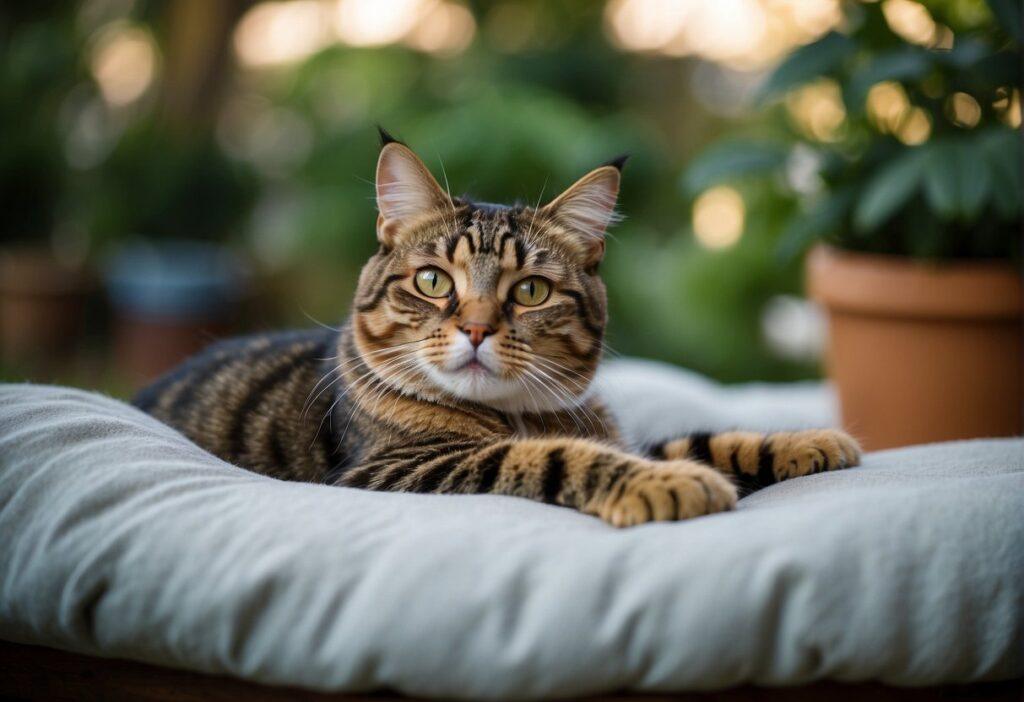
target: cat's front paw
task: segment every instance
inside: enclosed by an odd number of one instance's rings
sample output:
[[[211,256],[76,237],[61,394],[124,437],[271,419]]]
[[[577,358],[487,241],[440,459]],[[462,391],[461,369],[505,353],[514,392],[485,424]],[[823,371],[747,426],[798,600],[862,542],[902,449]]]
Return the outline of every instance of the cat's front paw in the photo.
[[[801,431],[773,434],[769,440],[769,449],[774,457],[773,466],[776,479],[781,480],[860,465],[861,449],[857,441],[843,431],[826,429]]]
[[[608,497],[597,514],[615,527],[626,527],[653,521],[677,521],[731,509],[736,505],[737,492],[732,483],[717,472],[689,461],[647,462],[639,469],[628,472],[617,484],[612,486]]]

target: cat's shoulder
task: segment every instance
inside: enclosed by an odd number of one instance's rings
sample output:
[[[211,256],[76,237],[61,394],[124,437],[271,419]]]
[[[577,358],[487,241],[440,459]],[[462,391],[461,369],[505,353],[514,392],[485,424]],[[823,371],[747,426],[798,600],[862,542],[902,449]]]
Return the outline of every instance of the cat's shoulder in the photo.
[[[231,337],[215,341],[167,372],[137,394],[132,403],[145,409],[155,405],[166,390],[182,381],[195,382],[202,379],[208,379],[222,368],[241,358],[245,358],[249,367],[255,369],[273,362],[276,357],[288,356],[318,364],[336,355],[338,332],[328,328],[275,331]]]
[[[286,330],[249,334],[215,341],[187,360],[179,367],[182,371],[191,367],[204,365],[212,361],[220,361],[229,357],[242,355],[252,358],[285,355],[299,355],[304,356],[323,351],[325,355],[334,355],[338,337],[338,331],[327,328],[315,328],[311,329]]]

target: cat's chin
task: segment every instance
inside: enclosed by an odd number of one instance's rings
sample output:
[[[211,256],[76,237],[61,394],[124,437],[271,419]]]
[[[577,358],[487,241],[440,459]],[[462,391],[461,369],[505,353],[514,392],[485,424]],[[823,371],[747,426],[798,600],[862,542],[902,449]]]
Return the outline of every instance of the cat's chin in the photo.
[[[564,408],[566,404],[552,397],[544,397],[544,393],[535,390],[532,394],[522,382],[501,377],[481,367],[466,366],[454,371],[447,371],[432,367],[427,368],[427,376],[441,390],[460,399],[482,404],[500,411],[516,413],[541,413],[557,411]]]

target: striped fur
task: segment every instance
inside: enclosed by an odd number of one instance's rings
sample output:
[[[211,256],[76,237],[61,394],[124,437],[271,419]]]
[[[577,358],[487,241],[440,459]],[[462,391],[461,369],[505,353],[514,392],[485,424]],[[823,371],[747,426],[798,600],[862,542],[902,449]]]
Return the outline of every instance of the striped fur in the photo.
[[[857,465],[860,457],[860,449],[856,442],[844,432],[818,429],[765,435],[749,432],[700,433],[659,443],[649,449],[649,454],[663,460],[691,459],[712,466],[729,476],[742,491],[749,492],[786,479]]]
[[[490,493],[517,496],[574,508],[622,527],[654,520],[678,520],[732,508],[738,491],[809,473],[855,465],[860,455],[855,442],[840,432],[824,430],[764,436],[742,432],[674,438],[641,455],[626,451],[608,412],[587,392],[601,355],[606,316],[605,290],[596,269],[604,250],[604,229],[612,220],[621,163],[597,168],[545,207],[496,206],[448,196],[406,146],[392,140],[383,147],[378,173],[378,251],[363,268],[350,316],[339,331],[319,330],[247,337],[216,344],[144,390],[135,403],[225,460],[274,477],[378,490],[436,493]],[[537,276],[551,289],[547,297],[532,306],[517,301],[515,285]],[[417,273],[426,269],[451,279],[451,291],[433,298],[417,285]]]

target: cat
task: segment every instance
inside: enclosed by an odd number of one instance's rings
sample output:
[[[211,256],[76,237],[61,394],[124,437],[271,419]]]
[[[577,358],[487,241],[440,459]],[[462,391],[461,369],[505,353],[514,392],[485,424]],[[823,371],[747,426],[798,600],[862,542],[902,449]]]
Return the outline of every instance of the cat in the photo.
[[[606,316],[606,290],[597,270],[605,252],[605,232],[613,222],[624,157],[592,170],[543,207],[504,206],[451,197],[409,147],[382,131],[376,178],[378,250],[362,269],[350,316],[341,328],[254,336],[217,343],[141,391],[134,403],[226,461],[278,478],[377,490],[428,493],[484,493],[517,496],[573,508],[620,527],[655,521],[681,520],[733,509],[739,492],[786,479],[859,464],[860,450],[855,440],[837,429],[763,434],[742,431],[674,437],[635,454],[626,449],[610,414],[588,390],[602,355]]]

